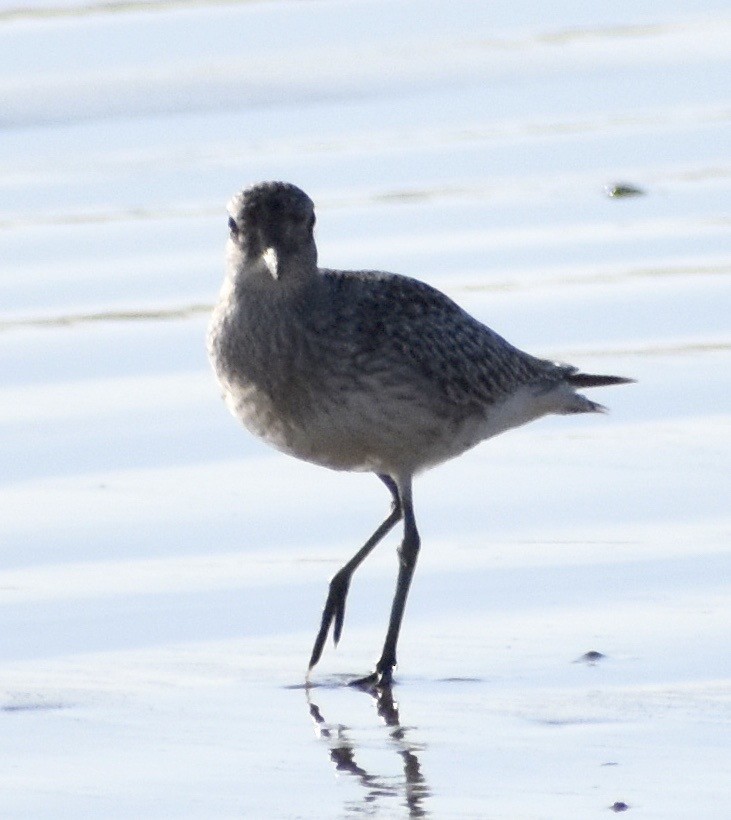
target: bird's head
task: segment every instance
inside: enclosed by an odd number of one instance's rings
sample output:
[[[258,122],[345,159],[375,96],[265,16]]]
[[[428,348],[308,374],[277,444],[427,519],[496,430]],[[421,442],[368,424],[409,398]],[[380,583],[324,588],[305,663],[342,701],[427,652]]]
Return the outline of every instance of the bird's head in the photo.
[[[317,267],[317,253],[313,233],[315,219],[313,202],[301,189],[289,183],[281,182],[263,182],[246,189],[233,197],[228,206],[230,239],[229,244],[229,257],[236,265],[250,269],[264,266],[275,280],[297,271],[307,272]]]

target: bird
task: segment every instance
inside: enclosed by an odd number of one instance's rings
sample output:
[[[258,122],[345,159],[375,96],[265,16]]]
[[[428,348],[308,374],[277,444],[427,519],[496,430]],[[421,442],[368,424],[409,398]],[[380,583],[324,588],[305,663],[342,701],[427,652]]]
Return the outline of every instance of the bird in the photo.
[[[371,688],[391,686],[397,661],[397,644],[420,544],[412,497],[413,477],[461,454],[482,441],[546,415],[602,412],[607,409],[578,393],[576,389],[625,384],[635,380],[626,377],[588,374],[573,366],[536,357],[518,349],[431,285],[404,275],[381,271],[320,268],[315,237],[315,205],[307,194],[292,183],[268,180],[244,189],[229,201],[225,279],[207,331],[208,353],[224,399],[231,412],[252,433],[283,453],[333,470],[374,473],[391,493],[390,512],[361,548],[331,578],[306,677],[319,661],[331,630],[335,646],[342,636],[347,595],[354,572],[383,538],[401,521],[402,529],[396,585],[383,650],[372,672],[350,683]]]

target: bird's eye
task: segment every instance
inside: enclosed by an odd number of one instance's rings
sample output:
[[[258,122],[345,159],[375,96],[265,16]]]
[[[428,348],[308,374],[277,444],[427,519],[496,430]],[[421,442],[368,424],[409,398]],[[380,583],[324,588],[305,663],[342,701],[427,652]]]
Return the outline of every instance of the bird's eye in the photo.
[[[232,234],[237,234],[238,232],[238,228],[237,224],[233,218],[229,217],[228,221],[228,225],[229,229]]]

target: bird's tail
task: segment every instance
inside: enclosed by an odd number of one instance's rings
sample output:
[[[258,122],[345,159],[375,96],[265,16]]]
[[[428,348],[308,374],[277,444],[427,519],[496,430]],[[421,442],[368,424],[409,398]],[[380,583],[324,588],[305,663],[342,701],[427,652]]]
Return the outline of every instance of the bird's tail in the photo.
[[[632,383],[634,379],[623,377],[607,375],[598,375],[581,373],[577,370],[570,370],[564,374],[564,382],[574,388],[596,387]],[[572,392],[569,401],[565,404],[560,412],[567,413],[575,413],[596,412],[603,413],[607,412],[607,408],[600,404],[592,401],[580,394]]]

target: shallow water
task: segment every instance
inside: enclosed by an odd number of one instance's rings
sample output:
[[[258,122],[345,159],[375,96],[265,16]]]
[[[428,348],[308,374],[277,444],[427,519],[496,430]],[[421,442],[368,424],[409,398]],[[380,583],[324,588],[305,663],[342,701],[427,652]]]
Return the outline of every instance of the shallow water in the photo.
[[[401,817],[604,818],[616,802],[647,819],[728,816],[729,661],[729,399],[731,383],[727,10],[711,0],[671,7],[623,2],[600,8],[563,0],[549,8],[457,2],[406,2],[0,3],[0,559],[0,815],[11,817]],[[317,203],[320,258],[324,265],[398,270],[430,281],[519,346],[593,370],[634,376],[638,385],[594,392],[613,412],[605,417],[547,419],[484,445],[416,481],[415,495],[423,548],[406,616],[394,705],[343,686],[348,676],[366,672],[381,643],[395,574],[395,535],[370,558],[355,578],[341,647],[327,649],[309,691],[301,687],[329,576],[369,534],[387,507],[386,493],[371,477],[331,473],[272,453],[237,427],[219,400],[203,349],[207,315],[221,283],[226,201],[239,187],[264,178],[285,178],[303,186]],[[606,187],[636,185],[640,196],[611,199]],[[591,650],[607,656],[592,664],[578,659]]]

